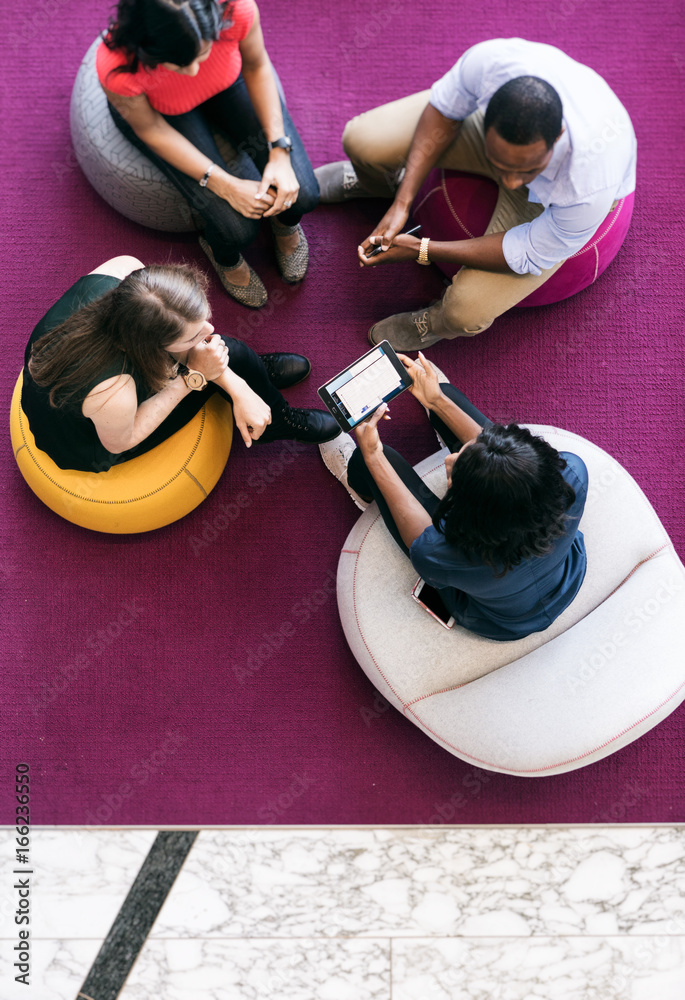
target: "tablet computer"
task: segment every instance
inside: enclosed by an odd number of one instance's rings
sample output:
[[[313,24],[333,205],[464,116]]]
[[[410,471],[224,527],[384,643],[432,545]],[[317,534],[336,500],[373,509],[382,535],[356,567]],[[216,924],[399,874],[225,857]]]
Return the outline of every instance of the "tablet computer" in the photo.
[[[349,431],[372,414],[383,402],[387,403],[412,385],[412,380],[388,341],[383,341],[318,389],[318,394],[343,431]]]

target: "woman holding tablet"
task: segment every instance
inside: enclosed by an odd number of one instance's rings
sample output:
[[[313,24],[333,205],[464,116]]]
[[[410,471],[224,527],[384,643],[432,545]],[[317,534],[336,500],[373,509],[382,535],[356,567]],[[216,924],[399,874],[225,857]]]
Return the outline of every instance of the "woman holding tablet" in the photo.
[[[205,277],[199,271],[180,265],[145,266],[133,256],[111,259],[75,283],[49,311],[34,330],[26,350],[21,404],[38,446],[61,468],[99,473],[149,451],[190,421],[213,392],[220,392],[232,401],[234,420],[247,447],[257,440],[293,439],[318,443],[334,437],[340,428],[326,411],[292,409],[278,390],[302,381],[310,371],[309,360],[297,354],[258,355],[242,341],[216,334],[211,323]]]
[[[255,0],[119,0],[116,16],[96,54],[97,74],[107,96],[114,122],[123,134],[155,163],[180,191],[203,222],[202,246],[227,292],[243,304],[256,308],[268,301],[265,286],[240,254],[256,238],[261,218],[270,219],[278,265],[284,280],[292,284],[304,278],[308,263],[308,246],[299,220],[318,204],[319,188],[304,147],[285,105],[264,42]],[[211,128],[217,125],[228,135],[235,152],[228,163],[220,156]]]
[[[452,453],[445,460],[448,488],[442,500],[433,494],[403,457],[381,443],[378,426],[388,410],[385,404],[355,430],[358,448],[348,434],[320,446],[327,467],[343,482],[360,507],[375,499],[390,532],[425,582],[438,590],[445,606],[460,626],[492,640],[514,640],[547,628],[574,599],[583,581],[586,567],[585,541],[578,527],[587,495],[588,479],[585,464],[574,453],[559,453],[541,438],[516,425],[494,425],[449,383],[440,381],[436,370],[420,353],[417,361],[399,355],[414,382],[410,392],[428,410],[431,424]]]

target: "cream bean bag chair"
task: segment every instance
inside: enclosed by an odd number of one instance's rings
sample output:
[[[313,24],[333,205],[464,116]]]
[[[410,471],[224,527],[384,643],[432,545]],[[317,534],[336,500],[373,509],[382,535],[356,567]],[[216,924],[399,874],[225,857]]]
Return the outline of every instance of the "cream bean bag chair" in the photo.
[[[653,508],[631,476],[606,452],[575,434],[552,427],[530,425],[531,432],[544,436],[557,450],[576,452],[589,470],[589,494],[580,526],[586,539],[588,572],[577,598],[547,630],[510,643],[485,639],[456,626],[450,631],[445,630],[411,599],[417,573],[389,535],[374,503],[364,512],[348,537],[338,566],[337,591],[342,627],[355,658],[381,694],[431,738],[455,756],[481,768],[532,778],[581,768],[616,751],[646,733],[677,708],[685,696],[685,570]],[[417,471],[438,495],[446,490],[444,450],[417,465]]]

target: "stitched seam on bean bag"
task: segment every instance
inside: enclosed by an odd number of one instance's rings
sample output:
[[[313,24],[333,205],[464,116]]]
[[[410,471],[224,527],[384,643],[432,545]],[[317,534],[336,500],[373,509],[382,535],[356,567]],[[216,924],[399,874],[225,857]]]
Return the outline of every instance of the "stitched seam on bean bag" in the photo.
[[[357,569],[363,545],[372,529],[381,515],[379,513],[367,530],[356,552],[355,568],[353,578],[353,603],[358,632],[372,661],[388,686],[398,700],[402,705],[404,710],[412,711],[412,714],[416,714],[411,710],[410,706],[417,703],[419,701],[438,693],[443,693],[450,690],[456,690],[466,685],[460,685],[427,695],[409,702],[400,697],[398,693],[388,679],[380,666],[377,662],[366,641],[366,639],[362,630],[357,611],[356,594],[356,587]],[[663,526],[659,520],[655,512],[638,486],[631,477],[626,471],[632,487],[638,491],[640,498],[647,507],[652,517],[656,519],[663,531]],[[548,426],[557,436],[575,439],[577,435],[559,428],[549,425],[541,425]],[[592,442],[585,439],[583,439],[585,445],[590,446],[596,451],[611,458],[608,454]],[[659,552],[666,548],[672,547],[670,540],[659,549],[655,550],[645,561],[647,561]],[[434,466],[424,474],[423,479],[439,469],[443,463],[441,463]],[[641,563],[638,563],[631,572],[619,586],[622,586],[630,576],[634,573]],[[619,466],[622,472],[626,470]],[[612,595],[610,594],[605,600]],[[473,683],[472,681],[466,683]]]
[[[376,660],[367,642],[362,630],[357,609],[356,593],[357,571],[361,549],[369,534],[381,516],[380,511],[367,530],[360,544],[355,561],[352,590],[353,605],[358,632],[371,659],[374,665],[394,695],[401,703],[404,707],[405,703],[388,679],[380,666]]]
[[[611,597],[632,577],[639,567],[645,564],[661,552],[673,546],[669,544],[661,547],[639,562],[635,566],[617,586],[611,593],[584,617],[586,617],[591,614],[600,607]],[[462,688],[476,682],[481,678],[476,678],[472,681],[469,681],[449,687],[433,691],[418,697],[407,703],[406,707],[416,704],[433,696]],[[565,631],[569,631],[585,619],[581,619]],[[548,643],[544,643],[536,649],[541,649],[549,643],[555,641],[551,638]],[[563,632],[555,638],[559,638],[566,633]],[[514,660],[510,663],[515,663],[519,661]],[[481,676],[488,676],[487,674]],[[502,669],[501,667],[496,669]]]
[[[655,714],[672,700],[685,686],[685,680],[664,700],[651,711],[632,724],[586,753],[577,756],[572,758],[538,768],[522,770],[512,768],[508,770],[521,774],[533,774],[547,771],[551,769],[573,763],[592,755],[607,746],[635,728]],[[433,734],[438,740],[472,760],[495,768],[499,766],[491,761],[487,761],[469,754],[446,740],[428,726],[421,722],[422,726],[429,732]],[[420,721],[418,714],[410,709],[413,715]]]
[[[445,200],[454,218],[461,227],[468,235],[471,238],[475,238],[473,235],[459,217],[453,207],[448,194],[445,181],[444,168],[441,172],[441,186]]]
[[[620,201],[618,207],[614,210],[615,216],[611,221],[605,232],[601,234],[595,242],[586,245],[568,259],[572,259],[581,255],[585,252],[596,247],[612,229],[621,213],[623,209],[625,201],[625,198]]]
[[[206,416],[205,405],[201,411],[201,423],[195,443],[189,455],[181,468],[169,480],[150,492],[124,500],[101,500],[87,497],[66,488],[50,476],[41,466],[28,445],[24,424],[24,414],[20,405],[18,411],[20,431],[29,455],[39,471],[44,475],[46,479],[64,493],[85,502],[106,505],[124,505],[148,498],[160,492],[177,479],[187,467],[196,452],[203,434]],[[90,476],[98,474],[85,472],[82,474]]]
[[[426,203],[431,196],[441,190],[439,185],[429,190],[419,204],[412,206],[412,212],[415,213]]]

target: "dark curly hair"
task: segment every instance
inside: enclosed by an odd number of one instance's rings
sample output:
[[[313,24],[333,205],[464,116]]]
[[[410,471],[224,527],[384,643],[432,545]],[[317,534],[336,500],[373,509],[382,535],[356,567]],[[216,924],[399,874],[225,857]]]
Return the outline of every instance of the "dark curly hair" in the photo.
[[[542,438],[515,424],[488,426],[460,455],[453,467],[450,487],[434,513],[433,524],[449,543],[459,547],[472,562],[481,562],[493,568],[499,578],[526,558],[545,555],[552,549],[554,541],[565,533],[568,510],[575,500],[575,492],[560,474],[567,464],[556,450]]]
[[[529,145],[541,139],[545,142],[547,149],[551,149],[562,131],[562,102],[556,90],[548,82],[533,76],[521,76],[508,81],[495,92],[490,99],[484,116],[484,133],[491,127],[507,142],[516,145]]]
[[[124,50],[128,57],[126,65],[117,68],[118,72],[137,72],[140,65],[152,69],[166,62],[182,67],[190,65],[198,55],[204,42],[217,40],[222,30],[229,26],[233,2],[212,0],[119,0],[115,16],[103,41],[110,50]]]

